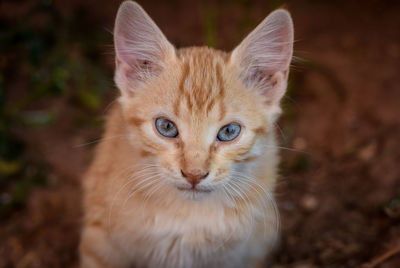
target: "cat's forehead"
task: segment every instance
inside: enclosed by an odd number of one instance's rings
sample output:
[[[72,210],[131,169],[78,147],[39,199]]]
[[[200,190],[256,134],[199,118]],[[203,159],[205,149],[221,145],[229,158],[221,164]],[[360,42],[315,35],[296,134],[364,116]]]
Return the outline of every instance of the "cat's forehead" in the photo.
[[[198,48],[190,48],[179,50],[177,54],[180,62],[180,67],[181,71],[179,81],[178,92],[179,90],[178,98],[175,103],[174,112],[178,115],[182,110],[193,111],[207,115],[212,111],[216,109],[219,113],[219,117],[223,119],[226,109],[224,101],[226,94],[226,82],[224,78],[225,69],[227,64],[228,54],[224,52],[205,47]]]
[[[176,53],[177,53],[177,57],[181,60],[187,60],[195,62],[207,63],[211,63],[213,61],[220,61],[227,62],[229,58],[230,53],[225,52],[220,50],[218,50],[208,47],[185,47],[187,48],[182,48],[177,50]]]
[[[221,76],[223,70],[226,66],[229,59],[229,54],[225,52],[217,50],[207,47],[193,47],[191,48],[187,48],[181,49],[177,51],[177,56],[180,64],[185,75],[187,80],[193,80],[199,83],[202,81],[204,82],[208,81],[211,82],[215,80],[215,76],[217,75]]]

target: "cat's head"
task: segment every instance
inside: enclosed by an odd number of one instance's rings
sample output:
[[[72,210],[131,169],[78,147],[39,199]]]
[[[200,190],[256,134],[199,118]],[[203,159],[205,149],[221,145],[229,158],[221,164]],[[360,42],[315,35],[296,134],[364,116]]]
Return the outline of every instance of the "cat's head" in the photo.
[[[231,178],[243,176],[241,170],[255,161],[265,150],[264,144],[273,134],[273,123],[280,111],[279,102],[286,89],[289,67],[292,55],[293,33],[292,21],[288,12],[283,10],[274,11],[229,54],[206,47],[199,47],[176,50],[168,41],[157,26],[139,5],[133,2],[127,1],[122,4],[117,15],[114,36],[116,55],[115,81],[121,92],[120,102],[122,107],[124,119],[129,128],[132,142],[136,150],[140,150],[143,162],[155,165],[157,169],[155,178],[189,197],[205,197],[217,189],[235,186]]]

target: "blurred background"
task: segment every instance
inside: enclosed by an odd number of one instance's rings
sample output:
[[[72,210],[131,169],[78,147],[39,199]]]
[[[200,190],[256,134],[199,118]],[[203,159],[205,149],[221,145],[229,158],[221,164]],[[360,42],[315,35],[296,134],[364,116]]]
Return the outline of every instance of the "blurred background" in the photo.
[[[369,263],[371,267],[400,267],[400,194],[400,1],[325,1],[311,0],[299,1],[261,0],[192,1],[182,0],[162,1],[142,0],[138,1],[156,22],[171,42],[177,46],[206,45],[230,51],[272,10],[284,5],[291,11],[295,26],[295,56],[287,95],[283,101],[284,112],[278,131],[282,151],[281,176],[277,191],[282,223],[282,241],[273,260],[273,267],[360,267]],[[102,134],[104,117],[111,102],[119,94],[113,82],[113,60],[112,31],[119,0],[76,0],[1,0],[0,8],[0,267],[76,267],[81,215],[81,178],[93,156],[93,149]]]

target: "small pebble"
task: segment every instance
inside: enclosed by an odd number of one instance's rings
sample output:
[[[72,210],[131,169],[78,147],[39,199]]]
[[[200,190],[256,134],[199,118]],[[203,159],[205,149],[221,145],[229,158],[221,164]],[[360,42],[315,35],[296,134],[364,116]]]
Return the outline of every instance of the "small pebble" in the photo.
[[[312,195],[305,195],[301,200],[301,205],[303,209],[309,212],[314,211],[318,206],[318,200]]]
[[[360,160],[367,161],[371,160],[376,154],[377,150],[377,146],[376,142],[372,142],[364,147],[358,152],[358,156]]]

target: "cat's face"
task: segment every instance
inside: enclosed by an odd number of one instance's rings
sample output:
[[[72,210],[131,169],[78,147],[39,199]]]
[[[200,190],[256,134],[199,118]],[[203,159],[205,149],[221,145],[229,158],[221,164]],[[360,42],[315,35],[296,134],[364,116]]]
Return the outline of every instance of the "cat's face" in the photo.
[[[192,48],[175,51],[151,20],[138,5],[129,3],[119,10],[116,27],[116,42],[117,62],[116,81],[122,93],[121,102],[126,123],[130,132],[131,141],[136,148],[140,148],[143,161],[157,167],[157,178],[187,197],[196,199],[204,197],[221,188],[235,186],[230,184],[232,176],[242,176],[238,168],[254,161],[262,152],[262,140],[267,138],[272,132],[273,121],[279,110],[279,101],[285,89],[288,70],[291,54],[291,40],[288,40],[290,47],[269,44],[271,52],[268,59],[277,66],[265,65],[256,56],[253,60],[247,51],[256,51],[252,44],[257,35],[253,33],[230,54],[207,48]],[[285,33],[282,38],[292,38],[291,25],[289,20],[289,26],[283,23],[283,29],[276,31]],[[284,21],[286,13],[282,13],[278,18]],[[275,36],[277,42],[281,40]],[[135,20],[138,22],[135,29]]]
[[[138,87],[132,97],[124,101],[126,120],[131,127],[135,137],[142,145],[143,155],[150,161],[158,164],[161,177],[182,192],[191,195],[204,195],[224,185],[230,178],[234,163],[252,161],[257,155],[257,150],[253,146],[257,139],[268,134],[270,126],[267,115],[268,110],[260,95],[246,89],[236,76],[237,68],[230,63],[228,56],[207,48],[194,48],[182,51],[176,59],[170,62],[162,73],[150,81]]]

